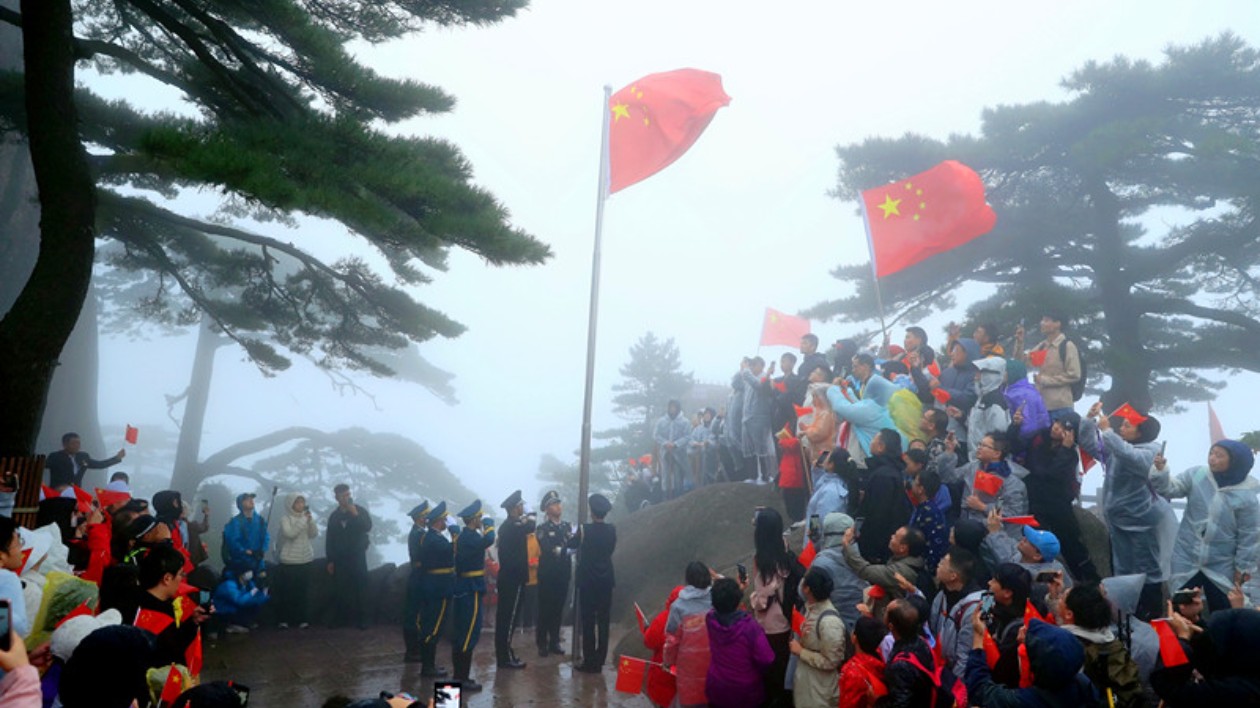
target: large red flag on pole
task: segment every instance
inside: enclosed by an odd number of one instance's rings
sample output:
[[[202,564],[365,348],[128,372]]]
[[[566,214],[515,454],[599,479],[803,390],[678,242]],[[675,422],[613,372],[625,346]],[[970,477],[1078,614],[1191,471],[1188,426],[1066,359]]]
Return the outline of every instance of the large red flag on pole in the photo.
[[[862,203],[876,278],[884,277],[916,264],[932,256],[958,247],[991,230],[996,222],[996,215],[985,201],[984,186],[979,174],[957,161],[946,161],[926,171],[897,182],[862,192]]]
[[[678,159],[695,143],[719,109],[729,104],[730,98],[723,90],[720,75],[690,68],[648,75],[615,93],[609,100],[610,121],[609,132],[609,193],[613,193],[653,175]]]
[[[767,307],[765,314],[760,342],[760,346],[784,345],[789,346],[797,346],[803,336],[810,333],[810,323],[808,319],[789,315]]]

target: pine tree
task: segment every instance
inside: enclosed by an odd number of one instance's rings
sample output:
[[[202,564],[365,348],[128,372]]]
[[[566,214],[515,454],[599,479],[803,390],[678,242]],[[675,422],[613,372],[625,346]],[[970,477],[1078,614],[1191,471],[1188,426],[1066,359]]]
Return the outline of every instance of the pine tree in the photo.
[[[683,397],[694,384],[692,373],[681,371],[681,357],[673,338],[661,341],[651,332],[647,332],[630,348],[629,361],[619,369],[623,380],[614,386],[614,412],[629,423],[624,426],[595,433],[594,438],[613,441],[593,452],[593,459],[600,461],[616,460],[643,455],[652,451],[654,444],[652,434],[654,423],[665,412],[668,400]]]

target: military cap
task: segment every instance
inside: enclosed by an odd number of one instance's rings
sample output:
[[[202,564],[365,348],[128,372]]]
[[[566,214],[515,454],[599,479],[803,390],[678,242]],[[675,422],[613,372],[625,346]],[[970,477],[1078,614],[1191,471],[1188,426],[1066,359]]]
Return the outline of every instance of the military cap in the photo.
[[[606,497],[601,494],[592,494],[589,499],[589,504],[592,515],[601,517],[605,516],[612,510],[612,504]]]
[[[426,500],[422,500],[421,503],[414,507],[408,514],[408,516],[414,518],[426,516],[429,509],[429,502]]]
[[[478,498],[458,513],[457,516],[463,519],[467,519],[482,515],[482,503]]]
[[[562,501],[558,492],[551,490],[546,493],[542,499],[539,508],[544,511],[553,503],[559,503]]]
[[[522,492],[519,490],[515,490],[501,505],[501,509],[510,510],[523,502]]]
[[[431,524],[440,519],[444,518],[446,515],[446,502],[442,501],[430,509],[426,518],[427,523]]]

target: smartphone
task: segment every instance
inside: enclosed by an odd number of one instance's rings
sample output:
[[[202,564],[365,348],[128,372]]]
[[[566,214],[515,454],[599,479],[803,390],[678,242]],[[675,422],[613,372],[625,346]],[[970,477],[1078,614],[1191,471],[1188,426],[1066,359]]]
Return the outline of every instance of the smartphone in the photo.
[[[0,600],[0,651],[8,651],[10,648],[10,644],[12,632],[11,611],[11,607],[8,600]]]
[[[1159,454],[1161,457],[1165,456],[1166,446],[1167,446],[1167,442],[1166,440],[1161,442],[1161,446]]]
[[[1181,589],[1176,591],[1172,594],[1171,601],[1174,606],[1181,606],[1189,604],[1195,600],[1195,591],[1192,589]]]
[[[198,604],[204,608],[209,606],[211,599],[211,592],[207,590],[200,590],[198,594],[199,599]]]
[[[203,499],[200,503],[200,507],[203,512],[209,510],[209,504],[208,500]]]
[[[821,523],[819,515],[815,514],[810,516],[808,526],[808,530],[809,538],[812,539],[818,538],[821,532]]]
[[[1035,577],[1035,582],[1040,583],[1050,583],[1055,581],[1059,576],[1057,571],[1040,571]]]
[[[978,612],[979,611],[983,622],[987,623],[991,620],[994,604],[994,596],[992,592],[986,591],[982,593]]]
[[[461,704],[461,686],[460,682],[448,681],[439,681],[434,683],[433,702],[435,708],[460,708]]]
[[[855,537],[860,537],[861,533],[861,530],[865,520],[865,517],[854,517],[854,531]]]
[[[736,564],[737,572],[740,584],[747,583],[748,577],[747,567],[742,564]]]

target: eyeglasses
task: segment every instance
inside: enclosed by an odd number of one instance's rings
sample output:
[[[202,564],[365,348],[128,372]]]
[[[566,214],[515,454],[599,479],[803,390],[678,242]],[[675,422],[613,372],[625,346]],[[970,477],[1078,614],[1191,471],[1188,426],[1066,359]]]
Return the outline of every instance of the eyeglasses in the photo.
[[[992,450],[997,452],[997,448],[991,445],[981,442],[982,443],[977,443],[976,448],[984,448]]]

